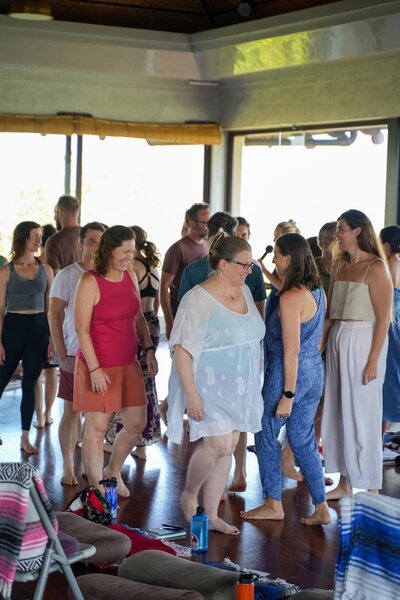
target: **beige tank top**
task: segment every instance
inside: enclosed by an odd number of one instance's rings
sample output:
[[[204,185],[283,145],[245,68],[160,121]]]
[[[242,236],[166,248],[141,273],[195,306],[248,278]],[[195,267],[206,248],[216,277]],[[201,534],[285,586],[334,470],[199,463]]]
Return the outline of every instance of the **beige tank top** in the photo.
[[[336,320],[349,320],[375,322],[376,318],[369,292],[368,285],[364,282],[370,267],[372,263],[379,259],[374,259],[368,265],[363,278],[362,282],[343,281],[339,280],[334,282],[330,307],[330,318]]]

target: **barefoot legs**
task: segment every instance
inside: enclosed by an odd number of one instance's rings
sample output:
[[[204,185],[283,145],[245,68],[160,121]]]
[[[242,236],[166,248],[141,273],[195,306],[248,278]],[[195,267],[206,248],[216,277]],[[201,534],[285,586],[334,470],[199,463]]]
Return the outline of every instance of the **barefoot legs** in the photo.
[[[230,434],[208,437],[203,439],[203,445],[196,450],[192,456],[188,466],[185,487],[181,496],[181,503],[185,518],[189,521],[196,511],[200,489],[204,485],[204,509],[210,520],[210,529],[236,536],[240,531],[235,527],[228,524],[218,517],[217,510],[225,487],[231,464],[232,453],[236,445],[240,433],[235,431]]]

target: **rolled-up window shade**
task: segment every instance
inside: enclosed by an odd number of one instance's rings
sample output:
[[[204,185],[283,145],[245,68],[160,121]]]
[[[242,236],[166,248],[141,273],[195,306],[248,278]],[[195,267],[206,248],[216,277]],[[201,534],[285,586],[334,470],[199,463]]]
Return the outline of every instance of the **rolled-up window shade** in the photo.
[[[0,132],[52,134],[72,135],[73,134],[118,137],[128,137],[139,138],[174,144],[194,144],[215,145],[221,143],[221,129],[216,123],[199,123],[165,124],[130,122],[94,118],[90,116],[69,114],[51,115],[26,115],[0,114]]]

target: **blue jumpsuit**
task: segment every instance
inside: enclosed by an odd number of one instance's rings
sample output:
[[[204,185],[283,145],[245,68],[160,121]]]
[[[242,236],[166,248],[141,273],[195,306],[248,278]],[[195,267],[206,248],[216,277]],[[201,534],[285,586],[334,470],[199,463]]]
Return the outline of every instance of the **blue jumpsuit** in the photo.
[[[290,417],[285,420],[288,439],[299,466],[305,478],[314,504],[319,504],[325,501],[325,487],[322,466],[314,434],[314,416],[323,391],[324,376],[322,359],[318,348],[322,335],[325,312],[325,298],[321,288],[312,292],[317,304],[317,311],[309,321],[301,324],[300,337],[300,349],[298,357],[298,372],[293,407]],[[266,361],[264,385],[262,391],[264,402],[264,411],[262,421],[262,430],[255,435],[255,442],[261,480],[265,496],[281,501],[281,448],[277,440],[279,432],[284,423],[284,418],[275,419],[275,411],[284,391],[284,364],[282,331],[278,305],[268,318],[266,336]]]

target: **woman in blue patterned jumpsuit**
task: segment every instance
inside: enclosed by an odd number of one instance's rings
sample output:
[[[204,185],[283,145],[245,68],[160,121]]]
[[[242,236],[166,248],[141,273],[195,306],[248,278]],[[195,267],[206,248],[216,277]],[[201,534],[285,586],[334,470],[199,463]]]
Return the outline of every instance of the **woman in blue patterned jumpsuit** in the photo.
[[[315,507],[315,512],[309,517],[301,518],[305,525],[328,524],[331,519],[325,496],[324,476],[314,434],[314,417],[323,389],[323,368],[319,347],[322,335],[325,312],[325,296],[309,246],[305,239],[299,234],[285,234],[276,239],[274,260],[278,274],[283,282],[279,294],[279,304],[274,310],[267,323],[266,344],[267,351],[265,379],[263,388],[264,408],[261,431],[256,434],[255,439],[261,479],[266,501],[263,505],[241,514],[244,519],[256,519],[283,520],[284,514],[281,499],[281,448],[277,438],[280,430],[285,422],[289,442],[306,481]]]

